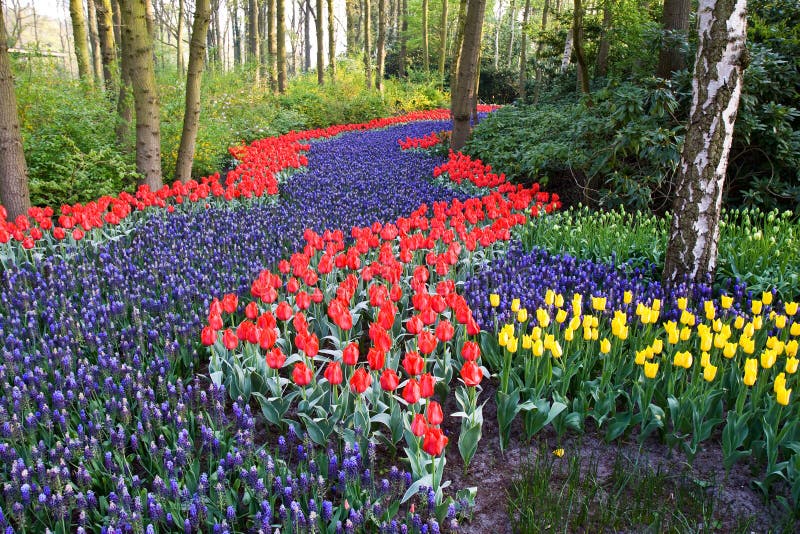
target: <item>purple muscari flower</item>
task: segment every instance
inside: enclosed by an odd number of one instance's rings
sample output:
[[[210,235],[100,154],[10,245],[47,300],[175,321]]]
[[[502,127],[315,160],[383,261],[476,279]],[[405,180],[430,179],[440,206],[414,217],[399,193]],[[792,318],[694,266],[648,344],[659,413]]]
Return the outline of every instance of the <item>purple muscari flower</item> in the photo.
[[[333,505],[331,501],[324,500],[322,506],[322,516],[323,520],[327,522],[331,519],[333,511]]]
[[[229,505],[226,510],[226,517],[228,521],[232,523],[235,521],[236,515],[236,510],[234,506],[230,505]]]

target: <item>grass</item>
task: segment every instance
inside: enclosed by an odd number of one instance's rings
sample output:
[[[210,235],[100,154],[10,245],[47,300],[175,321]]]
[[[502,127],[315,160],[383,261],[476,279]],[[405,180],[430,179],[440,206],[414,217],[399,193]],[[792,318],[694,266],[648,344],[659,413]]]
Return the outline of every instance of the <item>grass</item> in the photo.
[[[730,511],[722,509],[714,481],[704,481],[691,478],[687,468],[676,474],[659,467],[654,470],[645,464],[642,457],[630,458],[617,448],[613,460],[579,454],[582,447],[577,447],[567,455],[558,458],[544,443],[523,465],[518,476],[512,481],[508,494],[508,511],[513,531],[520,534],[546,532],[615,532],[619,531],[673,533],[696,532],[719,532],[723,528],[722,517]],[[733,532],[747,532],[753,518],[739,517],[733,527]]]

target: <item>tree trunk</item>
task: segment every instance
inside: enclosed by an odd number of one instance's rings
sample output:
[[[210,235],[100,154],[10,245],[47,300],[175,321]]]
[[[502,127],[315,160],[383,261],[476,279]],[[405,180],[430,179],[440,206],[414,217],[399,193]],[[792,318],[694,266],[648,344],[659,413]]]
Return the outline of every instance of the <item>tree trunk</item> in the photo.
[[[256,85],[260,85],[260,74],[261,54],[259,22],[259,5],[257,0],[249,0],[248,5],[248,49],[249,55],[248,62],[254,69],[254,80]]]
[[[0,8],[0,203],[6,208],[8,220],[13,221],[17,216],[26,214],[31,205],[28,183],[27,169],[24,154],[14,87],[14,83],[8,51],[8,42],[2,8]]]
[[[516,0],[511,0],[509,12],[509,19],[510,33],[508,47],[507,59],[507,63],[510,69],[513,62],[513,48],[515,35],[516,17]]]
[[[310,0],[305,0],[305,7],[303,11],[303,17],[304,41],[303,45],[304,55],[304,72],[308,72],[311,65],[311,51],[310,28],[311,15],[312,13],[311,4]]]
[[[544,42],[541,36],[537,39],[536,58],[537,65],[536,72],[535,87],[534,91],[533,104],[537,105],[539,99],[543,74],[543,71],[540,65]],[[543,34],[546,31],[550,4],[550,0],[545,0],[542,13],[541,33]]]
[[[453,95],[455,94],[458,80],[458,71],[460,64],[462,47],[463,43],[466,21],[467,0],[460,0],[456,33],[454,40],[454,56],[451,62],[450,70],[451,116],[453,115]]]
[[[501,22],[502,18],[502,0],[498,0],[498,14],[495,21],[494,55],[493,64],[495,70],[499,68],[500,32],[502,26]]]
[[[276,45],[277,59],[277,75],[278,89],[279,93],[285,93],[287,86],[286,55],[286,48],[285,11],[284,0],[276,0],[276,37],[277,41]]]
[[[474,86],[474,92],[471,104],[472,120],[472,125],[477,124],[478,120],[478,114],[479,92],[480,85],[481,63],[481,58],[482,54],[479,46],[477,65]],[[482,42],[482,33],[481,31],[480,41]]]
[[[584,11],[582,5],[582,0],[574,0],[573,25],[573,34],[574,48],[577,62],[578,80],[581,91],[588,96],[590,93],[588,68],[583,49],[583,17]]]
[[[346,18],[346,46],[348,55],[353,55],[358,48],[359,27],[360,25],[358,16],[359,6],[359,0],[345,0]]]
[[[439,61],[439,69],[440,85],[443,89],[444,83],[445,67],[447,51],[447,31],[448,9],[448,0],[442,0],[442,12],[440,32]]]
[[[735,121],[743,84],[743,71],[747,63],[746,36],[746,0],[700,0],[698,11],[698,46],[694,68],[692,99],[689,123],[682,152],[669,241],[666,253],[663,280],[666,285],[681,283],[687,278],[693,281],[705,281],[707,275],[713,275],[716,263],[722,195]]]
[[[318,85],[324,85],[325,66],[324,63],[324,42],[323,9],[323,0],[316,0],[316,49],[317,77]]]
[[[73,31],[74,48],[77,62],[79,77],[88,84],[92,85],[91,60],[89,50],[87,31],[82,2],[81,0],[69,0],[69,8]]]
[[[530,0],[526,0],[523,15],[523,20],[521,36],[521,40],[519,80],[519,87],[518,92],[520,100],[524,101],[526,97],[527,71],[527,28],[530,11]]]
[[[162,185],[160,149],[160,127],[159,104],[153,57],[153,40],[148,30],[145,0],[121,0],[123,54],[127,57],[132,86],[136,116],[136,162],[137,170],[143,177],[142,183],[147,185],[154,191],[160,189]]]
[[[387,23],[386,10],[386,4],[387,0],[379,0],[378,9],[378,28],[377,53],[376,60],[377,64],[376,73],[376,81],[375,85],[377,90],[382,92],[384,88],[383,80],[384,76],[385,51]]]
[[[196,8],[192,31],[186,88],[184,120],[179,150],[176,165],[175,179],[185,182],[190,179],[196,143],[199,122],[200,108],[201,83],[205,53],[206,34],[209,26],[211,13],[210,0],[196,0]]]
[[[278,87],[277,76],[277,53],[276,30],[276,0],[267,0],[267,30],[269,74],[270,80],[270,86],[273,91],[277,91]]]
[[[662,19],[662,26],[665,31],[680,35],[689,31],[689,18],[691,11],[691,0],[665,0]],[[659,54],[659,60],[656,72],[657,77],[668,79],[673,72],[685,68],[685,61],[679,46],[681,39],[667,35]]]
[[[470,109],[475,96],[476,82],[481,41],[482,27],[486,5],[486,0],[471,0],[467,8],[457,79],[457,86],[451,97],[453,113],[453,129],[451,139],[451,148],[455,151],[461,150],[470,134]]]
[[[238,2],[234,0],[233,4],[229,4],[229,16],[231,25],[233,42],[234,61],[234,65],[238,66],[242,64],[242,55],[241,32],[238,15]]]
[[[422,39],[423,61],[423,69],[425,73],[429,72],[429,57],[428,28],[428,0],[422,0]]]
[[[335,16],[333,0],[327,0],[328,32],[329,71],[331,84],[335,83],[336,75],[336,51],[335,28]]]
[[[111,96],[116,92],[118,75],[116,61],[116,51],[113,26],[112,9],[110,0],[95,0],[98,32],[101,54],[102,70],[106,89]]]
[[[370,4],[371,0],[364,0],[363,23],[364,21],[364,59],[366,83],[367,90],[372,88],[372,76],[371,53],[371,21]]]
[[[400,0],[402,13],[401,18],[400,46],[398,72],[399,78],[405,78],[407,74],[406,72],[407,54],[408,17],[407,0]]]
[[[121,16],[121,6],[119,0],[113,0],[113,4],[115,25],[115,32],[119,34],[120,52],[120,75],[119,92],[117,100],[117,112],[118,118],[115,130],[116,139],[118,144],[122,148],[125,153],[130,153],[134,148],[130,133],[133,118],[132,95],[133,95],[129,61],[124,49]]]
[[[573,46],[574,28],[574,24],[568,31],[565,42],[564,50],[562,56],[562,60],[560,68],[560,72],[563,74],[567,71],[570,61],[572,53]]]
[[[603,0],[603,12],[602,33],[598,48],[596,68],[596,75],[600,77],[605,77],[608,72],[608,60],[610,48],[610,44],[609,33],[611,29],[612,17],[612,0]]]
[[[88,26],[92,56],[92,62],[94,78],[98,85],[102,85],[104,80],[103,75],[103,67],[97,17],[95,4],[95,0],[87,0]]]

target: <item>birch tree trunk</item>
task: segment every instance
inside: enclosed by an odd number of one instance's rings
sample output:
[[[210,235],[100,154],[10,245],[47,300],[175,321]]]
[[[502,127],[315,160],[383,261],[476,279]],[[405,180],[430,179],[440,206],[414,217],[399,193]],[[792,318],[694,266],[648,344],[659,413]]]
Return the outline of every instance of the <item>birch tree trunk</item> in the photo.
[[[196,0],[195,17],[193,22],[186,87],[184,118],[181,138],[176,165],[175,179],[184,182],[191,178],[192,165],[195,152],[201,104],[201,82],[205,55],[206,37],[211,15],[210,0]]]
[[[566,37],[564,50],[562,56],[560,71],[562,74],[566,72],[569,65],[572,53],[573,45],[574,30],[574,26],[569,29]]]
[[[448,0],[442,0],[442,11],[440,32],[439,61],[439,69],[440,85],[443,89],[444,83],[445,66],[447,50],[447,30],[448,8]]]
[[[428,0],[422,0],[422,14],[421,12],[422,20],[422,40],[423,62],[423,70],[427,73],[430,67],[429,62],[428,23]]]
[[[316,51],[317,77],[318,85],[324,85],[325,66],[324,63],[324,37],[323,14],[323,0],[316,0],[316,17],[315,21],[316,39]]]
[[[519,80],[519,87],[518,92],[520,100],[524,101],[526,97],[527,71],[527,28],[530,11],[530,0],[526,0],[523,15],[523,19],[521,35],[521,40]]]
[[[669,285],[680,283],[686,278],[695,281],[704,281],[707,275],[713,275],[716,265],[722,195],[735,122],[743,84],[743,71],[747,63],[746,36],[746,0],[700,0],[698,11],[698,42],[692,87],[692,101],[689,123],[682,152],[669,241],[666,253],[663,281]]]
[[[386,5],[387,0],[379,0],[378,9],[378,26],[377,53],[376,60],[377,64],[375,86],[378,91],[383,92],[384,87],[383,83],[384,73],[385,55],[386,33],[387,28]]]
[[[466,13],[464,31],[457,77],[457,86],[451,97],[453,114],[453,129],[451,139],[451,148],[455,151],[461,150],[470,134],[470,113],[476,91],[476,79],[477,75],[483,22],[486,5],[486,0],[471,0],[468,5]]]
[[[285,0],[276,0],[276,50],[277,58],[276,62],[277,70],[277,80],[279,93],[285,93],[287,86],[286,43],[285,16]]]
[[[336,74],[336,56],[335,17],[333,0],[327,0],[328,32],[329,71],[331,84],[335,84]]]
[[[142,183],[147,185],[154,191],[160,189],[163,183],[161,171],[159,102],[155,76],[152,35],[148,30],[145,0],[121,0],[123,53],[127,58],[132,86],[136,116],[136,162],[137,170],[143,177]]]
[[[689,18],[691,11],[691,0],[665,0],[662,19],[662,26],[665,31],[684,35],[689,30]],[[659,60],[656,71],[656,76],[667,80],[673,72],[685,68],[685,62],[679,46],[680,39],[675,39],[676,36],[667,36],[659,54]]]
[[[92,86],[93,80],[91,72],[92,64],[89,52],[88,40],[86,22],[83,9],[83,5],[81,0],[69,0],[69,9],[73,32],[74,49],[77,61],[79,77],[88,84]]]
[[[367,89],[372,89],[372,74],[371,51],[371,23],[370,0],[364,0],[363,22],[364,24],[364,60],[366,84]]]
[[[0,8],[0,202],[7,212],[7,219],[13,221],[17,216],[26,214],[31,205],[29,192],[27,170],[22,141],[13,77],[8,50],[8,38],[6,32],[3,12]]]

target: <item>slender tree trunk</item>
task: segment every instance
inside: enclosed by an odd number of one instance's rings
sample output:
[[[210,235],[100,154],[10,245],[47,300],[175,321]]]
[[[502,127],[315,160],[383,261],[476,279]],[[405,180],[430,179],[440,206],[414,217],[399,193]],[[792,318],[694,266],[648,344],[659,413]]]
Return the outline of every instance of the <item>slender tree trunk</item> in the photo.
[[[443,89],[444,83],[445,67],[447,51],[447,31],[448,9],[448,0],[442,0],[442,12],[440,32],[439,63],[439,69],[440,85]]]
[[[229,15],[232,31],[233,42],[234,64],[237,66],[242,64],[242,55],[241,32],[238,14],[239,9],[238,6],[238,2],[235,0],[229,5]]]
[[[453,96],[457,90],[458,76],[458,71],[460,64],[462,48],[465,30],[466,22],[467,0],[460,0],[456,33],[454,40],[454,56],[451,62],[450,71],[451,114],[452,116],[454,110],[453,105],[454,101]]]
[[[519,76],[519,87],[518,92],[520,100],[524,101],[526,97],[527,71],[527,28],[530,11],[530,0],[526,0],[523,15],[523,19],[521,35],[520,65]]]
[[[93,81],[91,70],[92,62],[90,57],[87,32],[86,21],[84,15],[82,0],[69,0],[69,8],[73,31],[74,48],[77,61],[79,77],[91,86]]]
[[[478,55],[474,86],[474,92],[471,105],[472,107],[472,125],[477,124],[478,120],[478,105],[480,100],[479,93],[480,84],[481,66],[481,59],[482,53],[479,47]],[[481,34],[480,40],[482,43],[482,32]]]
[[[363,23],[364,21],[364,60],[366,84],[367,89],[372,89],[372,75],[371,52],[371,8],[370,4],[371,0],[364,0]]]
[[[583,17],[584,11],[582,5],[582,0],[575,0],[573,16],[573,38],[578,70],[578,81],[581,91],[588,96],[590,93],[588,68],[583,49]]]
[[[183,39],[185,12],[185,0],[178,0],[178,12],[176,32],[176,59],[177,57],[176,65],[178,76],[184,76],[186,69],[184,62],[183,51]]]
[[[162,183],[160,148],[160,127],[159,104],[153,57],[153,42],[152,35],[148,30],[145,0],[121,0],[123,52],[127,57],[132,84],[136,116],[136,162],[137,170],[143,177],[143,182],[153,190],[161,189]]]
[[[695,281],[705,281],[706,275],[713,275],[716,265],[722,195],[736,116],[743,85],[743,71],[747,63],[746,36],[746,0],[700,0],[698,10],[698,46],[694,68],[692,106],[682,154],[673,211],[670,238],[666,253],[663,279],[666,285],[681,283],[686,278]]]
[[[566,72],[569,66],[570,61],[572,53],[573,47],[575,29],[573,25],[569,30],[566,37],[564,50],[562,56],[562,63],[561,61],[560,71],[562,74]]]
[[[486,5],[486,0],[471,0],[468,5],[466,14],[463,41],[457,77],[458,81],[456,88],[451,97],[453,113],[453,128],[451,140],[451,148],[455,151],[461,150],[470,134],[470,113],[476,87],[475,79],[478,73],[479,57],[483,22]]]
[[[378,91],[383,92],[384,86],[383,80],[384,78],[385,51],[387,26],[386,7],[387,0],[378,0],[378,34],[376,56],[376,75],[375,86]]]
[[[316,51],[317,77],[318,85],[324,85],[325,68],[324,61],[324,41],[323,0],[316,0],[316,28]]]
[[[359,33],[359,20],[358,16],[359,6],[359,0],[345,0],[346,16],[347,21],[346,26],[346,39],[347,55],[353,55],[359,47],[358,39]]]
[[[277,52],[276,29],[277,22],[276,15],[276,0],[267,0],[267,7],[268,11],[267,18],[267,36],[268,46],[270,86],[273,91],[278,91],[278,86],[277,75],[278,71],[277,66]]]
[[[310,0],[304,0],[305,7],[303,11],[303,17],[304,41],[303,45],[304,57],[304,72],[308,72],[310,70],[311,62],[311,50],[310,27],[312,9]]]
[[[6,32],[2,6],[0,6],[0,202],[6,210],[8,220],[13,221],[17,216],[27,214],[27,210],[31,207],[26,163],[24,155],[13,77],[8,50],[8,38]]]
[[[336,75],[336,60],[335,17],[333,0],[327,0],[328,33],[329,72],[331,84],[335,83]]]
[[[516,20],[517,16],[516,11],[516,0],[511,0],[509,11],[509,22],[510,32],[508,45],[507,58],[507,63],[510,69],[513,62],[513,50],[515,35]]]
[[[127,154],[134,150],[133,141],[131,138],[131,125],[133,118],[132,95],[133,95],[129,61],[123,41],[121,14],[122,5],[121,7],[119,0],[113,0],[114,17],[115,25],[115,32],[119,34],[120,52],[119,58],[120,68],[120,75],[119,92],[117,100],[117,112],[118,118],[115,130],[116,138],[118,144]]]
[[[260,77],[261,69],[261,50],[259,20],[259,3],[255,0],[249,0],[248,5],[248,49],[249,55],[248,62],[254,69],[254,80],[256,85],[259,85],[261,81]]]
[[[429,51],[428,34],[429,30],[428,25],[428,0],[422,0],[422,38],[423,60],[423,69],[427,74],[429,71]]]
[[[502,16],[502,0],[498,0],[498,13],[496,17],[495,24],[494,52],[493,64],[494,68],[496,71],[499,66],[500,36]]]
[[[200,111],[201,84],[205,52],[206,35],[210,21],[211,12],[210,5],[210,0],[196,0],[195,16],[192,28],[192,34],[190,44],[190,52],[186,87],[184,121],[176,165],[175,179],[185,182],[191,177],[192,163],[194,158]]]
[[[610,49],[610,44],[609,33],[611,29],[612,19],[612,0],[603,0],[603,13],[602,34],[598,48],[596,68],[596,76],[605,77],[608,72],[608,60]]]
[[[285,93],[287,86],[286,53],[285,7],[284,4],[285,0],[276,0],[276,35],[277,43],[276,47],[277,55],[277,73],[278,89],[279,93]]]
[[[92,58],[92,62],[94,78],[98,85],[103,85],[103,69],[97,17],[95,5],[95,0],[87,0],[87,6],[88,20],[87,20],[90,39]]]
[[[662,24],[664,31],[676,34],[680,37],[685,35],[689,28],[689,18],[691,11],[691,0],[665,0],[663,9]],[[674,36],[668,36],[660,50],[658,65],[656,71],[656,76],[668,80],[673,72],[685,68],[685,61],[679,46],[681,39]]]
[[[541,36],[537,39],[536,56],[536,60],[537,64],[533,104],[537,106],[541,89],[543,73],[540,63],[543,49],[544,42]],[[542,35],[546,31],[550,4],[550,0],[545,0],[542,13],[541,31]]]
[[[114,35],[112,9],[110,0],[96,0],[95,3],[99,41],[100,45],[103,76],[106,89],[111,96],[116,92],[118,75],[117,71],[116,56],[116,49]]]
[[[407,44],[408,22],[408,17],[407,0],[400,0],[402,13],[401,18],[400,45],[398,73],[400,78],[405,78],[407,74],[406,70],[407,56]]]

